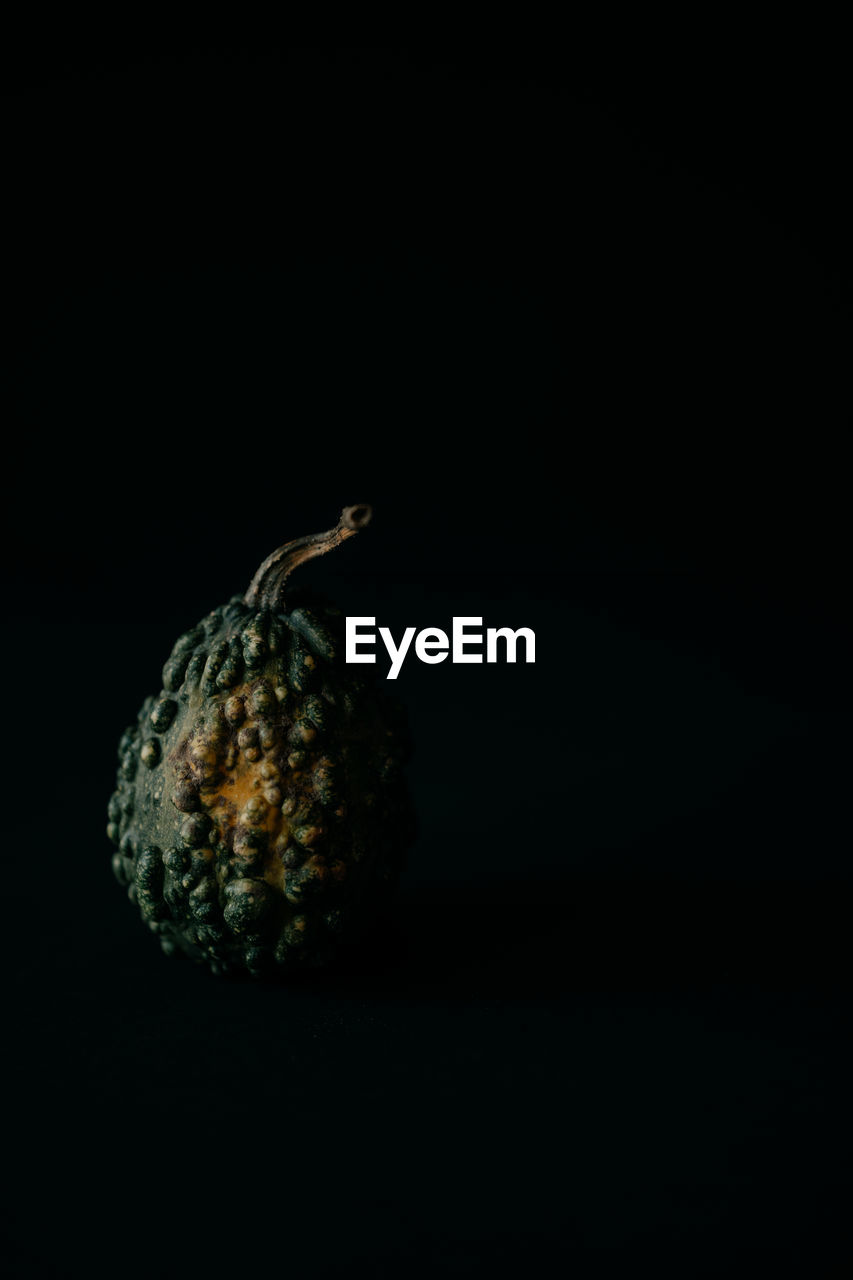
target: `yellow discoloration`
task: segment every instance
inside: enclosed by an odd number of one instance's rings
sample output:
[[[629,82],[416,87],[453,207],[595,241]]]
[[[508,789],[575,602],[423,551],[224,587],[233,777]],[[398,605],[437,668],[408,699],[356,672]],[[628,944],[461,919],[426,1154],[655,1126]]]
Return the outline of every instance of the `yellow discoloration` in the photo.
[[[249,763],[243,758],[238,758],[235,768],[226,776],[217,791],[217,802],[226,806],[237,814],[244,810],[249,800],[253,796],[257,778]]]
[[[282,750],[280,727],[260,721],[245,722],[244,707],[264,701],[249,684],[231,691],[221,705],[223,717],[197,729],[185,748],[184,768],[188,767],[199,786],[199,798],[215,827],[214,843],[221,843],[232,849],[235,859],[262,859],[257,871],[269,885],[284,893],[286,872],[282,858],[293,841],[291,815],[296,814],[306,843],[313,843],[323,835],[323,828],[311,825],[311,813],[317,811],[312,779],[312,751],[300,751],[292,756],[303,768],[287,768],[275,749]],[[321,860],[314,871],[323,880],[330,873]],[[217,868],[217,877],[222,884],[224,868]],[[205,850],[204,857],[213,857],[212,851]],[[261,745],[269,752],[264,759]]]

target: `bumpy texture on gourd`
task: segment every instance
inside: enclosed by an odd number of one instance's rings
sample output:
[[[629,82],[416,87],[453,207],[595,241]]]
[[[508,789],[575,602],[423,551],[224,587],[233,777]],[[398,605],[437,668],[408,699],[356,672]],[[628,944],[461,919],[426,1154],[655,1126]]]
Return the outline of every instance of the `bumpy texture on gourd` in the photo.
[[[110,800],[108,835],[118,847],[112,866],[168,954],[177,946],[217,972],[244,968],[255,974],[326,963],[339,942],[359,932],[393,888],[413,826],[401,767],[407,751],[401,710],[343,662],[342,618],[329,606],[306,607],[304,595],[294,592],[285,611],[253,607],[237,596],[178,640],[163,670],[163,691],[143,704],[137,721],[121,738],[116,791]]]

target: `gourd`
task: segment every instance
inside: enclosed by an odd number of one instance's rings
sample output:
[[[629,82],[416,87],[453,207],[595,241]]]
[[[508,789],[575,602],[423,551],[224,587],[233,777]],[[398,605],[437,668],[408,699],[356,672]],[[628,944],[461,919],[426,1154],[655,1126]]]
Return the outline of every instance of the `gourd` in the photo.
[[[116,846],[112,869],[167,954],[179,949],[216,972],[281,973],[330,962],[341,944],[362,932],[391,894],[413,833],[412,811],[402,771],[409,749],[402,708],[344,662],[343,617],[324,600],[285,587],[294,568],[336,547],[368,523],[372,509],[363,505],[345,508],[335,529],[286,543],[262,562],[246,593],[213,610],[176,642],[162,672],[162,690],[144,701],[137,720],[121,737],[116,787],[109,804],[107,834]]]

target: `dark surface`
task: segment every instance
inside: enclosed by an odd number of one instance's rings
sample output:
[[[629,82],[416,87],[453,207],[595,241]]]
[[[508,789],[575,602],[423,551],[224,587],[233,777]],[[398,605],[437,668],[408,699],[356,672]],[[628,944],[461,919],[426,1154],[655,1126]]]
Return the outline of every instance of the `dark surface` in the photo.
[[[765,1264],[816,1275],[845,1273],[849,1126],[849,707],[843,365],[849,343],[847,215],[836,159],[843,102],[829,74],[809,92],[751,69],[725,83],[693,66],[667,79],[601,78],[526,55],[151,50],[115,46],[105,56],[23,53],[11,82],[12,232],[5,252],[12,388],[3,543],[10,751],[5,935],[13,942],[7,1211],[19,1275],[234,1273],[273,1267],[306,1276],[544,1273],[577,1261],[580,1274],[631,1274],[640,1261],[690,1276]],[[410,773],[421,826],[395,913],[333,972],[283,987],[215,980],[182,960],[166,961],[111,877],[105,827],[116,747],[179,633],[239,589],[278,542],[331,525],[345,502],[373,503],[374,526],[304,574],[349,614],[374,615],[395,633],[468,615],[537,631],[536,666],[405,666],[396,688],[408,705],[417,749]]]

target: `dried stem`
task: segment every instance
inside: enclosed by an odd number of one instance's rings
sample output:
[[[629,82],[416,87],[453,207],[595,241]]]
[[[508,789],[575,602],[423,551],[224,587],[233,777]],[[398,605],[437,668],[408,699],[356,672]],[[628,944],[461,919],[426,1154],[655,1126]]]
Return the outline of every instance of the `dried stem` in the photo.
[[[328,531],[294,540],[277,549],[262,563],[253,578],[244,598],[247,605],[256,608],[267,608],[277,611],[284,609],[283,591],[286,580],[295,568],[304,562],[332,550],[368,524],[372,515],[372,509],[367,503],[344,508],[337,526]]]

